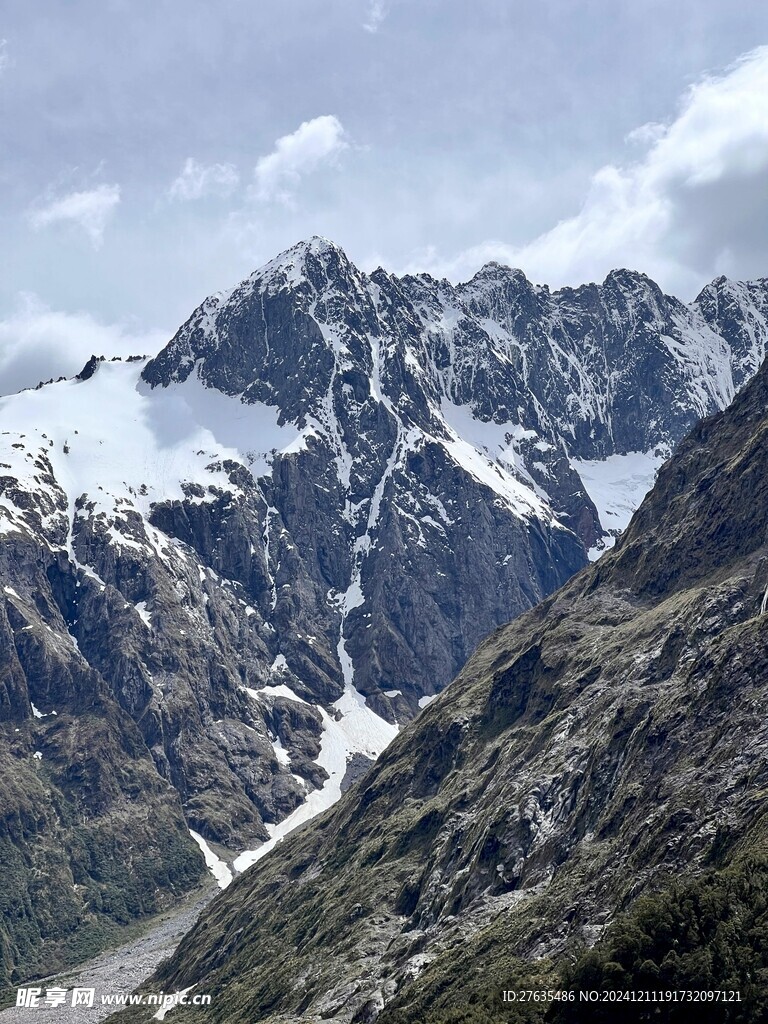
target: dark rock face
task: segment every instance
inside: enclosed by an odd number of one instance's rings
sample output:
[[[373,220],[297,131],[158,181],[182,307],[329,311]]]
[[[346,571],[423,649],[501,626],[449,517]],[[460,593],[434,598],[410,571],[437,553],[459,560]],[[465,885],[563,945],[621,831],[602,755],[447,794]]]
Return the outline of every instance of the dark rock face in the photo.
[[[520,272],[490,264],[466,285],[358,271],[332,243],[315,238],[280,256],[228,294],[208,298],[155,359],[121,362],[92,358],[79,376],[0,401],[0,582],[6,607],[0,618],[0,692],[5,747],[37,774],[46,767],[33,753],[55,725],[64,752],[83,744],[81,720],[98,695],[105,761],[88,815],[98,820],[113,802],[159,800],[173,842],[201,868],[186,826],[234,851],[259,845],[318,788],[328,805],[453,676],[487,633],[536,604],[580,569],[606,530],[579,474],[580,460],[671,448],[697,419],[724,406],[757,366],[765,344],[767,283],[714,282],[690,307],[664,295],[644,276],[616,271],[603,284],[554,292],[531,285]],[[76,858],[68,822],[75,791],[53,779],[63,795],[47,820],[64,830],[66,857]],[[118,769],[127,740],[142,771],[131,777]],[[9,816],[20,814],[27,782],[8,801]],[[34,956],[11,952],[7,963],[33,963]],[[18,835],[19,857],[28,856],[28,833]],[[191,885],[195,872],[183,868],[177,885]]]
[[[764,864],[768,733],[766,717],[768,553],[765,516],[768,500],[768,366],[764,366],[724,413],[704,420],[678,448],[615,549],[529,612],[485,640],[454,683],[394,741],[363,780],[329,813],[287,839],[281,850],[237,881],[199,922],[154,980],[167,989],[195,984],[214,995],[209,1021],[296,1021],[306,1019],[409,1021],[440,1006],[436,1021],[458,1019],[449,997],[515,955],[529,961],[529,978],[544,970],[542,957],[556,958],[595,940],[611,917],[653,887],[688,877],[722,857],[724,848],[746,852],[755,835],[757,864]],[[178,1019],[198,1019],[182,1008]]]
[[[132,919],[161,909],[202,879],[203,870],[197,848],[187,834],[179,794],[160,775],[132,715],[121,707],[103,676],[79,653],[65,617],[72,606],[59,558],[31,537],[16,533],[4,537],[0,549],[0,571],[5,584],[0,601],[0,690],[2,697],[0,760],[0,852],[4,882],[0,905],[0,984],[9,985],[31,975],[43,975],[94,952]]]

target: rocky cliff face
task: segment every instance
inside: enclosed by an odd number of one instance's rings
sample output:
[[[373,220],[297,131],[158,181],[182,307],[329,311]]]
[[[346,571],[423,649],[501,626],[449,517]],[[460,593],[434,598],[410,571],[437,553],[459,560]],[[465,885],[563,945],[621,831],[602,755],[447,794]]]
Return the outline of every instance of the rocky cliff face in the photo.
[[[0,538],[0,572],[4,584],[0,606],[0,699],[2,711],[0,754],[0,858],[4,882],[0,899],[0,987],[82,960],[115,938],[120,927],[143,915],[158,911],[199,882],[204,872],[197,848],[188,836],[179,793],[159,774],[141,729],[102,674],[81,653],[70,630],[74,607],[87,607],[92,597],[86,580],[75,582],[64,553],[41,548],[40,539],[13,529]],[[125,602],[113,593],[101,612],[118,623]]]
[[[640,894],[695,874],[748,842],[764,812],[768,772],[766,617],[768,554],[765,514],[768,503],[768,369],[764,366],[724,414],[703,420],[678,448],[614,550],[481,645],[454,683],[391,744],[368,775],[329,812],[286,840],[281,850],[241,877],[215,903],[156,978],[165,988],[195,986],[214,995],[205,1021],[505,1020],[504,1013],[429,1016],[495,970],[497,994],[509,986],[511,953],[528,965],[528,979],[547,977],[546,965],[599,936],[618,909],[630,907]],[[666,922],[682,951],[697,937]],[[751,976],[766,966],[755,930]],[[625,957],[642,934],[636,927],[615,957]],[[707,887],[689,892],[705,907]],[[203,1019],[180,1007],[179,1021]],[[600,1020],[629,1019],[602,1009]],[[541,1019],[538,1006],[519,1019]],[[761,1015],[710,1018],[759,1020]],[[764,817],[758,846],[765,851]]]
[[[330,804],[458,670],[485,635],[554,591],[600,549],[639,498],[664,455],[699,417],[725,405],[756,368],[765,348],[768,283],[714,282],[691,307],[665,296],[644,276],[616,271],[602,285],[551,293],[509,269],[490,264],[466,285],[358,271],[333,244],[315,238],[280,256],[229,293],[207,299],[155,360],[107,361],[94,358],[79,376],[0,401],[0,614],[4,749],[21,775],[5,796],[4,819],[15,822],[36,784],[53,800],[42,831],[61,829],[64,869],[74,873],[76,820],[91,827],[97,811],[78,809],[77,786],[68,787],[75,749],[89,759],[115,806],[140,806],[147,792],[163,804],[160,830],[179,845],[178,884],[189,885],[200,861],[186,827],[232,851],[259,849],[237,862],[243,868],[296,824]],[[41,931],[23,953],[18,934],[4,955],[7,964],[27,963],[45,937]],[[28,865],[34,832],[8,828]],[[103,740],[89,744],[84,732],[96,706]],[[138,777],[117,769],[129,748]],[[82,885],[99,878],[96,866],[85,866]],[[28,905],[40,901],[22,872]],[[138,846],[155,848],[147,825]],[[83,894],[77,912],[96,904]]]

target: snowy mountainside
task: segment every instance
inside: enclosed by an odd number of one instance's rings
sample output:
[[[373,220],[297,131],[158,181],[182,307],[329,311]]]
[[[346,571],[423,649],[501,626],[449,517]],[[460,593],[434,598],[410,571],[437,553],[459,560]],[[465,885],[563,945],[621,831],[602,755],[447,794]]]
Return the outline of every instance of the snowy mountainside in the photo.
[[[616,532],[614,523],[599,521],[593,502],[571,464],[573,459],[597,461],[638,452],[655,461],[666,456],[696,420],[725,407],[763,360],[768,329],[768,282],[714,281],[690,306],[664,294],[647,276],[616,270],[602,284],[555,292],[530,284],[521,272],[490,263],[466,284],[457,286],[422,275],[399,279],[379,269],[369,276],[360,273],[335,245],[317,237],[286,252],[227,294],[205,302],[145,374],[153,385],[183,379],[198,365],[203,380],[228,393],[276,403],[284,416],[332,435],[337,459],[351,460],[352,487],[358,462],[381,459],[368,440],[373,420],[393,414],[406,429],[414,425],[444,444],[456,432],[495,464],[502,477],[513,477],[540,497],[588,547],[602,548],[602,537]],[[362,433],[348,431],[354,402],[360,407]]]
[[[596,1009],[543,994],[643,991],[675,978],[678,987],[716,985],[718,969],[745,998],[736,1013],[713,1011],[708,1020],[766,1020],[765,987],[756,981],[766,969],[764,901],[768,759],[766,620],[768,467],[768,366],[764,365],[724,412],[700,421],[674,451],[615,547],[534,608],[484,640],[454,682],[391,744],[363,780],[328,813],[291,836],[281,850],[224,892],[148,982],[146,987],[212,992],[211,1019],[218,1024],[333,1020],[337,1024],[410,1024],[414,1021],[684,1021],[685,1011]],[[542,1005],[509,1010],[502,990],[541,992]],[[747,936],[736,957],[727,959],[735,934]],[[195,1011],[180,1007],[179,1021],[196,1021]],[[125,1018],[135,1024],[150,1017],[138,1012]]]
[[[644,276],[618,270],[602,284],[555,292],[530,284],[521,273],[491,263],[466,284],[359,271],[333,243],[316,238],[288,250],[229,292],[206,299],[155,359],[91,360],[82,375],[0,400],[0,618],[4,727],[15,758],[68,804],[73,767],[67,751],[96,699],[121,723],[153,786],[166,787],[171,816],[184,856],[239,854],[237,869],[252,863],[296,825],[333,803],[414,715],[453,678],[483,636],[547,596],[611,540],[649,485],[656,465],[698,418],[724,406],[763,358],[768,284],[715,281],[690,307],[668,297]],[[101,811],[126,798],[118,769],[101,771]],[[94,866],[71,872],[97,877]]]

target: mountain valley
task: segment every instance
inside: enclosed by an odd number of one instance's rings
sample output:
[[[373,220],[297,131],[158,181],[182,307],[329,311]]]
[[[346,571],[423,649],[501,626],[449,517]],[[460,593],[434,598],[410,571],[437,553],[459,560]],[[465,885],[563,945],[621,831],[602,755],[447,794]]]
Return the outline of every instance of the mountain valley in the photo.
[[[0,971],[5,984],[87,957],[131,921],[169,906],[212,868],[222,886],[285,839],[288,832],[334,804],[363,774],[367,793],[403,745],[398,731],[414,719],[430,730],[420,801],[437,785],[470,723],[488,702],[473,653],[488,633],[526,629],[551,606],[540,603],[601,554],[588,579],[600,580],[635,545],[648,545],[657,587],[668,572],[658,544],[632,526],[616,553],[605,554],[652,483],[654,474],[697,421],[726,407],[762,365],[768,333],[768,281],[737,283],[719,277],[689,306],[665,295],[644,275],[616,270],[602,284],[551,292],[510,269],[490,263],[466,284],[358,271],[336,245],[316,237],[280,255],[230,292],[207,299],[155,358],[91,359],[80,375],[0,399],[0,693],[2,697],[2,856],[11,882],[4,894]],[[610,594],[608,610],[589,607],[652,664],[678,656],[652,653],[653,614],[637,627],[634,599]],[[488,869],[512,900],[521,888],[519,871]],[[427,706],[461,673],[441,704],[456,720],[438,728],[444,713]],[[404,882],[403,907],[419,904],[422,882]],[[539,655],[531,654],[525,692],[537,692]],[[726,597],[751,607],[744,579]],[[596,666],[584,648],[581,667],[587,689]],[[436,896],[425,922],[448,913]],[[559,653],[544,674],[560,678]],[[396,771],[392,796],[408,787]]]

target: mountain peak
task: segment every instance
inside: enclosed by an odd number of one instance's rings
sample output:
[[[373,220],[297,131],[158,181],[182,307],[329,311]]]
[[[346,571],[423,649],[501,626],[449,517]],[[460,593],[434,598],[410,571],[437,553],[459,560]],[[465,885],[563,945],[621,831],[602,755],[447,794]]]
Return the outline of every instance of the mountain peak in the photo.
[[[639,271],[620,267],[612,270],[607,274],[603,282],[603,286],[615,284],[621,287],[635,287],[639,286],[644,287],[651,286],[658,289],[658,285],[647,275]]]
[[[341,247],[331,240],[323,236],[313,235],[308,238],[299,241],[279,255],[275,259],[305,257],[309,256],[326,257],[334,255],[346,259],[346,255]]]
[[[480,282],[488,280],[496,281],[500,279],[508,280],[527,287],[531,287],[531,283],[524,272],[519,268],[514,268],[496,261],[489,261],[482,266],[468,283]]]
[[[341,274],[345,276],[355,269],[342,248],[332,241],[322,236],[314,235],[295,244],[281,253],[251,275],[251,281],[260,282],[270,291],[278,291],[285,287],[292,288],[299,287],[305,280],[317,286],[317,277],[324,278]]]

